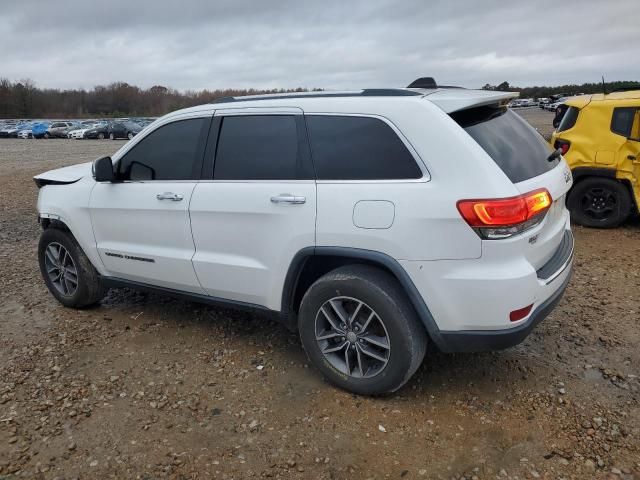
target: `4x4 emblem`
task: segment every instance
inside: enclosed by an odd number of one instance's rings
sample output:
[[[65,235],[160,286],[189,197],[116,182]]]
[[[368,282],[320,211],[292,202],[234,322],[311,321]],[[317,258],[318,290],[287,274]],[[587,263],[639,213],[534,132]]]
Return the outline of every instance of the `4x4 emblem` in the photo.
[[[565,169],[564,174],[564,178],[566,183],[568,183],[570,182],[572,177],[571,173],[569,169]]]

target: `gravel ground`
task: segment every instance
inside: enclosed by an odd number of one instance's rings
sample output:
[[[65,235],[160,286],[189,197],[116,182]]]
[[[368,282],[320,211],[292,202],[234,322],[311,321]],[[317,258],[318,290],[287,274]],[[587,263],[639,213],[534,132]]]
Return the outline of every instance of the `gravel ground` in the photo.
[[[522,478],[640,478],[639,340],[640,296],[640,222],[633,220],[617,230],[603,231],[575,228],[577,248],[574,276],[561,304],[521,345],[503,352],[447,356],[430,350],[423,365],[408,385],[394,395],[383,398],[356,397],[327,385],[307,362],[297,336],[266,318],[124,290],[112,290],[101,306],[79,312],[61,307],[48,293],[37,270],[36,188],[30,178],[41,171],[113,153],[122,142],[57,140],[0,140],[0,387],[0,479],[141,478],[204,478],[239,479],[260,477],[314,479],[371,478]],[[533,109],[520,113],[538,127],[549,129],[551,114]]]

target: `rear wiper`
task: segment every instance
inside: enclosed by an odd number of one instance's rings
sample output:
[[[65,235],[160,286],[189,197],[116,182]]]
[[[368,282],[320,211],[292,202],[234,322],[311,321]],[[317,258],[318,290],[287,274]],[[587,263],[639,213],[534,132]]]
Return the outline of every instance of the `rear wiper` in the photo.
[[[562,153],[562,149],[560,148],[558,148],[547,157],[547,161],[552,162],[557,159],[561,157]]]

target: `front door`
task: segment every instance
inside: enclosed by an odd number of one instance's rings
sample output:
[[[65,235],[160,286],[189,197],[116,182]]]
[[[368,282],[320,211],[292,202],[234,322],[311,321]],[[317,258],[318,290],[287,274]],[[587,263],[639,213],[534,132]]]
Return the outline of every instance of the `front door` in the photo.
[[[90,208],[93,228],[99,254],[108,274],[120,278],[162,287],[198,293],[203,293],[194,271],[191,260],[195,250],[191,232],[188,207],[200,174],[205,141],[211,117],[185,119],[166,124],[149,133],[116,161],[119,182],[96,184],[90,197]]]
[[[193,262],[198,277],[209,296],[264,306],[276,310],[280,309],[282,290],[287,271],[295,254],[304,247],[313,247],[315,243],[316,189],[307,143],[305,138],[302,112],[297,109],[246,109],[237,111],[225,110],[216,112],[219,134],[210,133],[210,152],[216,151],[211,180],[199,182],[194,191],[190,209],[192,228],[196,251]]]
[[[622,143],[618,151],[618,163],[620,170],[628,173],[631,180],[632,187],[635,197],[636,203],[640,198],[640,108],[628,107],[614,109],[614,121],[617,121],[616,126],[621,126],[620,133],[628,138]]]

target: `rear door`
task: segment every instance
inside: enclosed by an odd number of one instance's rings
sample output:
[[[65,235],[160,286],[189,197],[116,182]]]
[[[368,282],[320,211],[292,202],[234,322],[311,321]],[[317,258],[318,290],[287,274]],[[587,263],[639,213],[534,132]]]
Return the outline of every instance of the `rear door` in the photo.
[[[194,189],[201,174],[202,162],[206,138],[211,120],[209,116],[176,120],[161,126],[141,139],[117,161],[118,182],[97,183],[92,191],[90,202],[92,224],[98,251],[104,265],[109,274],[116,277],[162,287],[203,294],[191,262],[195,249],[191,233],[188,207]]]
[[[196,186],[190,206],[191,224],[195,246],[193,264],[198,277],[207,294],[220,298],[264,306],[276,310],[280,309],[283,284],[290,264],[298,251],[315,245],[316,187],[305,134],[302,111],[298,109],[251,108],[218,111],[215,115],[206,158],[211,162],[204,179]]]

